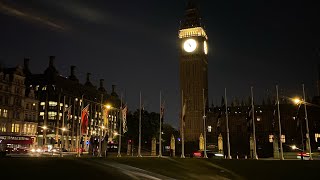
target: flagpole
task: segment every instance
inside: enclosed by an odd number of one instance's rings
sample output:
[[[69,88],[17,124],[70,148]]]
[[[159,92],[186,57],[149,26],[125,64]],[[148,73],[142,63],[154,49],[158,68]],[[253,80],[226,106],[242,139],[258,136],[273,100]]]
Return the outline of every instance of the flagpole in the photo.
[[[81,96],[80,107],[80,116],[78,118],[80,117],[80,127],[78,128],[79,130],[79,136],[78,140],[79,138],[78,147],[78,157],[81,157],[80,148],[82,152],[81,144],[82,130],[81,132],[82,120],[82,111],[84,102],[83,100],[84,96],[83,98],[84,95]]]
[[[138,153],[138,157],[142,157],[141,154],[141,90],[140,93],[140,105],[139,109],[140,107],[139,114],[139,138]]]
[[[65,128],[63,127],[65,126],[64,123],[65,118],[64,120],[65,110],[65,96],[63,97],[63,101],[62,116],[62,127],[61,132],[62,130],[61,137],[61,146],[60,153],[60,157],[63,157],[62,150],[63,150],[64,142],[64,132]]]
[[[102,126],[103,128],[104,121],[103,116],[104,118],[103,105],[103,94],[101,94],[101,99],[100,103],[101,115],[100,132],[99,143],[99,152],[98,157],[102,157],[102,151],[101,153],[102,149],[102,132],[103,134],[102,130],[103,132]]]
[[[161,94],[161,90],[160,92],[160,109],[159,124],[159,157],[162,157],[162,124],[161,120],[163,115],[162,114],[162,103]]]
[[[303,98],[304,98],[303,100],[305,113],[306,127],[306,132],[307,130],[306,134],[307,142],[308,144],[306,145],[307,149],[306,147],[307,151],[309,148],[309,156],[310,158],[308,159],[313,160],[311,150],[310,136],[309,129],[308,121],[307,108],[305,93],[305,88],[304,84],[302,84],[303,92]]]
[[[282,137],[281,126],[280,111],[280,107],[279,96],[278,85],[276,85],[277,102],[277,104],[278,118],[279,128],[279,132],[280,148],[280,154],[281,152],[280,156],[280,160],[284,160],[283,151],[283,145],[281,135]]]
[[[252,116],[253,132],[254,147],[254,151],[253,155],[254,157],[252,158],[257,159],[259,158],[257,158],[256,143],[256,139],[255,128],[255,124],[254,109],[254,103],[253,99],[254,101],[253,94],[253,88],[251,85],[251,100],[252,112]]]
[[[206,142],[206,114],[205,110],[206,111],[205,95],[205,91],[203,88],[203,126],[204,142],[204,158],[208,158],[207,156],[206,145],[207,147]]]
[[[225,108],[226,120],[227,136],[227,143],[228,153],[228,157],[226,158],[231,159],[230,144],[230,136],[229,125],[228,112],[227,97],[227,90],[225,87]]]
[[[120,120],[119,125],[119,142],[118,147],[119,145],[118,149],[118,153],[117,157],[121,157],[121,144],[122,132],[122,128],[123,114],[122,109],[123,111],[122,106],[122,92],[121,95],[120,101],[121,101],[120,107],[119,120]]]
[[[183,112],[184,110],[184,102],[183,91],[182,89],[181,104],[181,137],[182,147],[181,158],[185,158],[184,151],[184,117],[183,117],[185,112]]]

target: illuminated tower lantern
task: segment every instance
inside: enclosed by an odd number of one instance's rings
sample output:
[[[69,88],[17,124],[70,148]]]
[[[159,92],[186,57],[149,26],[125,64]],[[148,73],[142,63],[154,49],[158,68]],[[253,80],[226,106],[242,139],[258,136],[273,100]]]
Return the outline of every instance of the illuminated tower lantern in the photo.
[[[204,103],[203,99],[205,99],[205,104],[207,107],[208,87],[208,44],[207,42],[208,38],[204,29],[201,23],[201,20],[198,9],[192,1],[189,1],[186,8],[185,14],[181,22],[179,31],[180,73],[180,90],[183,100],[186,104],[184,133],[185,141],[198,141],[201,133],[203,134],[203,121]]]

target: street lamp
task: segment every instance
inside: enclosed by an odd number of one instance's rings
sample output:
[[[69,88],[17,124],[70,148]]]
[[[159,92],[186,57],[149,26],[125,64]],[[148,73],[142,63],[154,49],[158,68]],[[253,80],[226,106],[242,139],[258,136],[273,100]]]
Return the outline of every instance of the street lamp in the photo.
[[[46,130],[48,129],[47,126],[43,125],[45,126],[40,127],[43,129],[43,149],[46,144]]]
[[[293,151],[294,150],[298,149],[296,145],[292,145],[291,147]]]
[[[60,152],[60,157],[63,157],[63,153],[62,155],[63,150],[64,138],[64,131],[68,130],[64,127],[62,129],[61,127],[62,133],[61,139]]]
[[[306,123],[306,137],[307,143],[306,141],[307,145],[306,143],[307,149],[306,147],[307,151],[309,148],[310,160],[312,160],[311,148],[310,135],[309,130],[309,126],[307,110],[307,102],[304,100],[306,99],[305,94],[305,89],[304,84],[302,84],[303,98],[303,100],[302,100],[298,98],[294,98],[293,101],[296,104],[300,104],[298,105],[304,104],[305,117]]]

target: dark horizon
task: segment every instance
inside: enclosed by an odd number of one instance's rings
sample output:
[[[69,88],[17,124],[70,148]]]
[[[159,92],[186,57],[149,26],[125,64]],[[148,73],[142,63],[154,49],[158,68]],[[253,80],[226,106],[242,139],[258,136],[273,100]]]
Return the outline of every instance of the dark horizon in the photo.
[[[105,86],[110,93],[112,84],[117,85],[117,94],[125,94],[130,110],[138,109],[139,99],[139,93],[141,89],[146,110],[159,112],[159,91],[161,90],[166,103],[165,121],[177,128],[179,123],[178,117],[180,111],[179,88],[179,70],[178,37],[179,21],[184,16],[185,1],[173,1],[165,0],[160,2],[128,1],[114,2],[88,1],[67,1],[63,3],[46,0],[29,2],[19,1],[12,2],[0,0],[0,22],[6,25],[1,29],[0,60],[3,64],[9,67],[23,64],[23,58],[30,58],[31,73],[42,73],[48,66],[50,55],[56,56],[55,65],[61,75],[66,76],[70,75],[70,65],[76,65],[76,75],[83,84],[87,71],[92,74],[91,82],[98,87],[100,78],[105,79]],[[320,61],[320,28],[316,22],[320,16],[316,6],[303,1],[237,2],[239,1],[217,2],[203,0],[198,2],[199,7],[209,39],[209,104],[220,105],[221,97],[224,93],[224,87],[228,89],[229,104],[236,97],[246,99],[250,94],[250,86],[254,86],[255,98],[260,103],[268,90],[274,93],[275,83],[279,84],[281,91],[281,95],[290,96],[302,94],[301,83],[305,83],[308,97],[316,96],[316,82],[319,78],[318,65]]]

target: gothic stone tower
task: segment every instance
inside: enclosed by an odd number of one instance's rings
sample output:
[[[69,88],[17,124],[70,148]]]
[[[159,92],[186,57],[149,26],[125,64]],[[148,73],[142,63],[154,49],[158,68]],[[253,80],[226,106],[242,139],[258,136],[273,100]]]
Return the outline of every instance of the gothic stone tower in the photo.
[[[181,97],[185,104],[186,105],[184,122],[185,126],[184,127],[185,141],[198,141],[201,133],[203,134],[203,121],[204,103],[206,107],[208,103],[207,99],[208,95],[208,55],[208,46],[207,42],[208,38],[204,29],[201,23],[201,20],[198,9],[192,1],[189,1],[186,8],[184,17],[181,21],[179,33],[180,69],[180,87]]]

